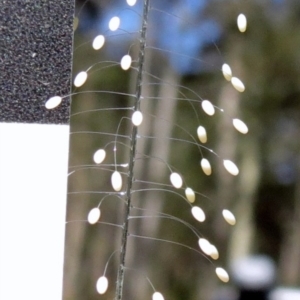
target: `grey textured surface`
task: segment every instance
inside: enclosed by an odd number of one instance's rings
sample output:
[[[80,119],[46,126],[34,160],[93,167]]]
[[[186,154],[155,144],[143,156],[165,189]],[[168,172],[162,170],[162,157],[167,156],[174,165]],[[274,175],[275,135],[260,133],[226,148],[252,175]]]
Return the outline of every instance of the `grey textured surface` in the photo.
[[[54,110],[49,111],[45,109],[45,103],[48,98],[55,95],[68,95],[70,91],[70,86],[72,55],[74,0],[0,0],[0,122],[52,123],[62,124],[69,122],[69,108],[70,102],[69,98],[65,98],[60,106]]]

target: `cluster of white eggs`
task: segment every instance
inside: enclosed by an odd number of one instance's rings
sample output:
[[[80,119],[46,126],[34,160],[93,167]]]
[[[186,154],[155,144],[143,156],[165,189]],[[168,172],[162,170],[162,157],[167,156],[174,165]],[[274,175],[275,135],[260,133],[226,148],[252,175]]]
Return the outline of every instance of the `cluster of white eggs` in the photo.
[[[228,64],[223,64],[222,69],[223,76],[226,80],[231,82],[232,86],[239,92],[245,92],[245,87],[242,81],[238,78],[233,76],[231,68]],[[220,257],[217,248],[206,239],[201,237],[198,241],[200,249],[207,255],[216,260]],[[111,174],[111,184],[114,191],[119,192],[122,190],[123,184],[122,176],[120,172],[116,170]],[[100,207],[93,207],[88,214],[87,219],[90,224],[95,224],[99,221],[101,214]],[[175,189],[181,189],[183,185],[183,180],[180,174],[176,172],[171,172],[170,177],[170,182]],[[88,77],[88,71],[81,71],[74,77],[74,86],[78,88],[84,85]],[[99,294],[104,294],[108,288],[108,279],[103,275],[97,280],[96,287]],[[204,222],[206,218],[204,211],[198,206],[192,206],[191,211],[193,217],[200,222]],[[201,105],[202,109],[207,115],[212,116],[215,114],[215,106],[208,100],[202,100]],[[226,170],[231,174],[235,176],[240,172],[238,168],[231,160],[223,160],[223,164]],[[238,119],[233,119],[232,122],[236,130],[243,134],[248,133],[248,127],[244,122]],[[120,64],[121,68],[125,71],[131,69],[132,61],[131,55],[127,54],[122,57]],[[141,111],[137,110],[132,113],[131,121],[134,126],[140,126],[143,121],[143,115]],[[58,96],[54,96],[49,99],[45,105],[47,109],[52,109],[58,106],[62,101],[62,97]],[[93,159],[96,164],[100,164],[106,159],[106,150],[100,149],[94,153]],[[94,38],[91,46],[96,50],[101,49],[105,43],[105,36],[99,35]],[[245,32],[247,27],[247,20],[244,14],[240,14],[237,19],[237,25],[240,32]],[[208,176],[212,174],[212,170],[211,165],[207,158],[202,158],[200,165],[204,173]],[[119,29],[121,22],[119,16],[115,16],[110,19],[108,26],[111,31],[115,31]],[[235,225],[236,221],[235,217],[231,211],[224,209],[222,214],[226,222],[231,225]],[[206,129],[202,126],[197,127],[197,135],[201,143],[206,143],[208,139]],[[221,281],[229,282],[229,274],[222,268],[218,267],[214,270]],[[185,191],[186,200],[191,204],[195,202],[196,196],[194,190],[186,186]],[[163,295],[155,290],[152,296],[152,300],[164,300]],[[126,0],[129,6],[135,6],[136,0]]]

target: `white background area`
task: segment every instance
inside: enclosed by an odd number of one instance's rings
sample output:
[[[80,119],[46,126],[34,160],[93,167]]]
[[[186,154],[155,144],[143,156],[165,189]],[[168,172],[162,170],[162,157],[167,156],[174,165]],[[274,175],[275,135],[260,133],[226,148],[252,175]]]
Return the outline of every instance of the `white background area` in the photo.
[[[0,300],[28,299],[33,300],[62,300],[63,257],[66,203],[69,125],[63,125],[8,124],[0,123]]]

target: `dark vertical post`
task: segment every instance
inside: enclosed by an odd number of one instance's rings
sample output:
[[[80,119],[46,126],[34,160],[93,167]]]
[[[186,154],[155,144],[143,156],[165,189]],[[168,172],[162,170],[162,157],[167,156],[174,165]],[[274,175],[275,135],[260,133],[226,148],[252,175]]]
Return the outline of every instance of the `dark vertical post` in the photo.
[[[126,195],[127,205],[125,214],[125,218],[123,227],[122,246],[121,245],[120,263],[119,267],[118,274],[115,300],[122,300],[123,291],[124,273],[125,263],[127,244],[128,232],[129,220],[131,204],[131,192],[134,175],[134,162],[136,150],[137,132],[137,127],[134,126],[131,135],[130,155],[129,168],[129,172]],[[138,110],[140,105],[142,84],[143,77],[145,56],[146,38],[148,17],[150,2],[150,0],[144,0],[143,16],[141,33],[140,40],[139,54],[138,69],[138,73],[136,85],[136,91],[135,110]]]

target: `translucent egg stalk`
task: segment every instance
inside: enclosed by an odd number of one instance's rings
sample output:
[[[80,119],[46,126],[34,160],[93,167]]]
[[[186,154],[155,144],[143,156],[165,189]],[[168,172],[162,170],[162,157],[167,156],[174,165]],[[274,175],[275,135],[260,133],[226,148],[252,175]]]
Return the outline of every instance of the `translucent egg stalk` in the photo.
[[[123,116],[119,122],[115,136],[114,145],[113,152],[114,150],[114,159],[115,171],[117,171],[117,159],[116,155],[117,151],[117,140],[119,133],[120,128],[122,123],[126,118],[124,117]]]
[[[116,252],[120,251],[119,250],[115,250],[110,256],[107,261],[107,262],[105,266],[104,272],[102,276],[98,278],[96,285],[97,292],[100,294],[104,294],[107,291],[109,283],[107,277],[105,276],[109,262]]]
[[[136,153],[136,146],[137,140],[138,126],[132,126],[131,139],[130,146],[131,152],[130,150],[129,166],[128,171],[126,193],[125,198],[126,202],[125,213],[125,218],[123,223],[122,242],[120,256],[120,261],[119,265],[117,278],[115,300],[123,300],[123,289],[124,275],[127,244],[128,235],[129,219],[131,207],[131,199],[132,187],[134,176],[134,164]],[[134,111],[139,111],[141,98],[144,68],[145,56],[146,40],[148,17],[150,5],[150,0],[145,0],[143,5],[142,22],[142,26],[140,35],[139,40],[140,41],[139,48],[139,56],[137,66],[137,70],[136,89],[135,94],[136,96],[134,106]]]

